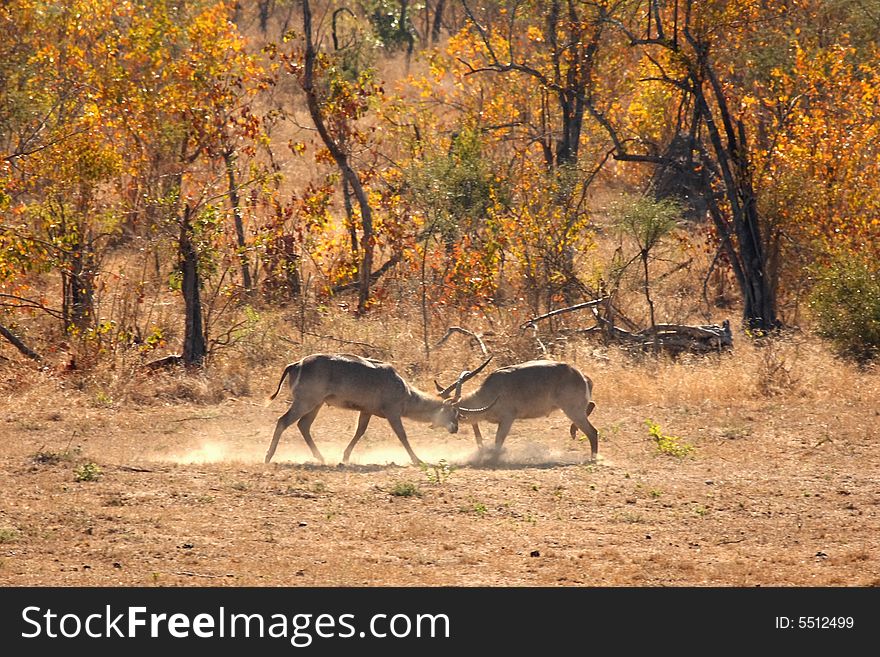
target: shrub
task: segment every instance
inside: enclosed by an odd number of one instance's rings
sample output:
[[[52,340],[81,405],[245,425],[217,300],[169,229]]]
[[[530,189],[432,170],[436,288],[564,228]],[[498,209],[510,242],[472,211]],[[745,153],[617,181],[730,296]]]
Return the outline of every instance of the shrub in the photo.
[[[74,472],[74,480],[80,482],[86,481],[87,482],[96,481],[102,476],[102,469],[96,464],[92,462],[88,462],[77,467]]]
[[[813,268],[814,285],[810,297],[810,305],[816,324],[817,333],[830,341],[837,354],[864,364],[880,355],[880,265],[859,254],[843,254],[837,256],[828,263]]]
[[[0,544],[5,543],[9,543],[18,540],[20,534],[17,530],[10,528],[0,527]]]
[[[441,459],[437,464],[430,465],[422,463],[420,467],[430,483],[444,485],[455,469],[454,466],[450,465],[445,459]]]
[[[418,487],[414,483],[407,481],[399,481],[394,484],[390,491],[390,495],[397,497],[417,497],[421,496],[421,492]]]
[[[684,457],[693,451],[693,446],[689,444],[681,442],[680,438],[676,436],[668,435],[663,434],[660,426],[648,418],[645,422],[648,428],[650,436],[656,443],[658,451],[662,453],[678,457]]]

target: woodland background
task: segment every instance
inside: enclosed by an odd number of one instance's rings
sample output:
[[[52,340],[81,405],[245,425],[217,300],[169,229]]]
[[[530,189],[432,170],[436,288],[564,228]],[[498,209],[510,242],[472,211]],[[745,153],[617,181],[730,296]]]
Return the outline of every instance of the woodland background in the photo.
[[[880,246],[878,4],[864,1],[797,2],[409,2],[305,3],[275,2],[8,2],[0,11],[4,33],[0,87],[0,191],[0,329],[25,355],[83,370],[106,364],[125,367],[173,350],[189,366],[243,346],[282,315],[302,333],[320,326],[339,308],[357,317],[402,319],[413,324],[425,358],[449,325],[514,327],[541,313],[595,299],[606,299],[598,329],[609,339],[608,321],[632,331],[667,323],[732,321],[761,336],[781,328],[803,328],[827,337],[839,352],[865,362],[876,356],[878,341],[877,251]]]
[[[876,0],[584,1],[368,0],[334,1],[10,0],[0,5],[0,454],[0,581],[13,584],[206,584],[877,585],[880,491],[877,487],[880,323],[880,4]],[[407,422],[413,447],[431,466],[412,468],[389,428],[375,421],[348,468],[314,465],[294,428],[286,434],[273,466],[262,464],[277,412],[262,405],[286,364],[314,351],[345,351],[390,361],[412,383],[428,391],[493,355],[493,367],[544,356],[573,362],[593,379],[600,460],[591,466],[582,442],[569,440],[563,416],[517,423],[497,464],[481,462],[467,427],[453,437]],[[340,454],[353,429],[352,413],[328,408],[315,423],[316,441],[326,455]]]

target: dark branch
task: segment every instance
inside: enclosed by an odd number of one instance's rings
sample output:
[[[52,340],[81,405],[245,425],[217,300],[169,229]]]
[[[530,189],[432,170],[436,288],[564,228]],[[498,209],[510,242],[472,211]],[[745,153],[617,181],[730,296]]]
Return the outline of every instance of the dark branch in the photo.
[[[534,327],[535,322],[561,314],[571,312],[582,309],[594,307],[602,303],[606,298],[601,298],[599,299],[593,300],[563,308],[557,309],[541,315],[532,318],[523,323],[520,328],[523,329],[531,327]]]
[[[0,334],[10,342],[20,352],[27,357],[35,361],[40,362],[43,358],[28,346],[10,330],[1,324],[0,325]]]

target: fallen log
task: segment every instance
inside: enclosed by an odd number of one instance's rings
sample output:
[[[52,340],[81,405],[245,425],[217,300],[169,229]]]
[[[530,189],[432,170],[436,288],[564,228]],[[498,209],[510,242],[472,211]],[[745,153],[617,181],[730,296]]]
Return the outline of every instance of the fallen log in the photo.
[[[615,326],[597,312],[593,311],[598,324],[582,332],[587,333],[600,332],[606,338],[643,350],[663,351],[676,355],[686,352],[691,353],[703,353],[718,352],[733,348],[733,339],[729,321],[725,319],[721,325],[706,325],[696,326],[673,324],[659,324],[634,333]]]

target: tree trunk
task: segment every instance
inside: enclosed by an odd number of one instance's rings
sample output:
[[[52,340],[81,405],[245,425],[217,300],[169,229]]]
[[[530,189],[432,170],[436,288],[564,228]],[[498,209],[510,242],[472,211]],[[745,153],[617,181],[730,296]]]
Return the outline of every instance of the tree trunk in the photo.
[[[203,327],[202,307],[200,296],[201,283],[198,265],[198,254],[193,239],[192,210],[189,204],[185,204],[181,218],[179,242],[179,264],[182,275],[182,290],[185,306],[185,330],[182,359],[186,366],[201,366],[207,354],[206,342]]]
[[[227,174],[230,204],[232,208],[237,242],[238,256],[240,263],[242,282],[245,292],[249,295],[252,291],[253,285],[248,264],[246,245],[240,201],[234,166],[235,156],[231,149],[226,149],[223,154]]]
[[[683,80],[670,79],[663,73],[662,79],[694,100],[691,135],[695,136],[702,127],[706,129],[709,145],[705,147],[698,140],[692,139],[692,147],[701,155],[694,168],[702,183],[705,201],[722,246],[732,266],[743,300],[743,323],[753,330],[767,331],[779,328],[774,284],[768,269],[769,264],[762,235],[762,219],[758,211],[752,182],[747,137],[742,123],[734,124],[723,88],[712,66],[709,55],[711,45],[723,47],[700,39],[690,31],[693,0],[687,0],[683,25],[679,25],[678,4],[673,14],[673,38],[666,38],[660,13],[652,2],[648,5],[654,28],[644,40],[627,31],[631,43],[635,45],[657,47],[673,51],[688,67],[687,79]],[[587,98],[587,108],[611,138],[616,160],[669,165],[669,159],[655,155],[630,153],[607,117]],[[719,197],[724,199],[729,209],[722,207]],[[679,30],[684,38],[683,42],[679,40]]]
[[[67,268],[62,270],[63,290],[62,311],[66,330],[84,328],[94,313],[94,253],[91,244],[85,243],[80,242],[70,246],[71,253]]]
[[[351,196],[351,189],[347,178],[343,178],[343,200],[346,217],[347,229],[349,234],[350,244],[350,249],[353,257],[357,262],[359,249],[358,245],[357,230],[354,218]]]
[[[579,151],[579,141],[583,118],[583,111],[577,111],[576,105],[568,93],[560,91],[558,95],[562,122],[562,137],[556,141],[556,166],[563,166],[577,163]]]
[[[271,5],[273,4],[272,0],[259,0],[258,4],[260,29],[263,34],[267,33],[268,21],[270,15]]]
[[[650,293],[649,259],[649,251],[646,249],[641,249],[640,256],[643,265],[644,281],[644,285],[643,290],[649,310],[650,327],[653,329],[656,325],[655,316],[655,309],[653,300]]]
[[[306,46],[302,87],[305,93],[309,112],[318,133],[354,194],[361,212],[362,231],[361,242],[361,261],[359,271],[359,285],[358,314],[364,314],[369,298],[374,246],[372,213],[366,193],[356,173],[351,166],[347,154],[334,139],[327,128],[314,85],[314,67],[317,56],[312,36],[312,16],[308,0],[303,0],[303,21]]]
[[[741,122],[735,132],[726,99],[707,58],[708,47],[695,41],[686,28],[685,35],[699,55],[699,60],[690,73],[694,97],[707,130],[724,186],[724,194],[731,208],[731,223],[738,251],[733,251],[741,273],[737,276],[744,302],[743,321],[751,330],[770,331],[779,327],[776,311],[775,293],[768,275],[761,232],[761,221],[752,184],[745,131]],[[726,139],[726,145],[704,93],[702,72],[708,77]],[[730,244],[728,223],[716,221],[716,226],[723,232],[722,237]],[[711,187],[704,190],[708,199],[713,195]]]
[[[435,7],[431,32],[431,44],[436,45],[440,38],[442,26],[445,3],[446,0],[437,0]]]

